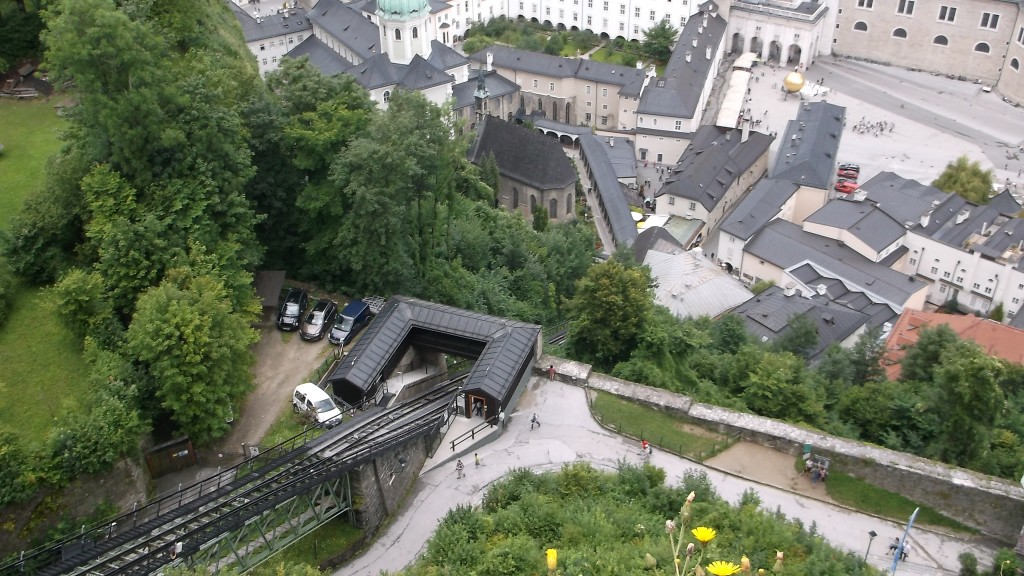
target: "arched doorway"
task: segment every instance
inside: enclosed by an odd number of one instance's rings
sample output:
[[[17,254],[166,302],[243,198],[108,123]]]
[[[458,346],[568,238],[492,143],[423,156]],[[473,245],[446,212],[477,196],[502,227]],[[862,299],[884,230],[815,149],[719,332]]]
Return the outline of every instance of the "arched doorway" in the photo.
[[[563,134],[559,136],[559,142],[564,146],[568,146],[570,147],[574,145],[575,139],[570,135]]]
[[[801,65],[802,49],[798,44],[791,44],[789,47],[787,57],[787,64],[794,66]]]
[[[730,51],[733,53],[738,55],[739,53],[743,52],[743,46],[745,45],[744,38],[739,32],[735,32],[732,37],[732,41]]]
[[[768,60],[777,62],[782,63],[781,56],[781,44],[777,41],[772,41],[769,46],[768,56]]]
[[[762,55],[763,43],[762,38],[756,37],[751,38],[750,45],[750,51],[754,53],[760,57]]]

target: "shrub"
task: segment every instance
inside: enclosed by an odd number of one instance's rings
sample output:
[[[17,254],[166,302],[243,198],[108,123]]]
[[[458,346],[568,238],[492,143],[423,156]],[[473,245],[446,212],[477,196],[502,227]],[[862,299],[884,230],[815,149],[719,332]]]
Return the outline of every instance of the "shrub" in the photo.
[[[7,318],[8,312],[14,300],[16,284],[13,273],[5,260],[0,257],[0,327],[4,324]]]

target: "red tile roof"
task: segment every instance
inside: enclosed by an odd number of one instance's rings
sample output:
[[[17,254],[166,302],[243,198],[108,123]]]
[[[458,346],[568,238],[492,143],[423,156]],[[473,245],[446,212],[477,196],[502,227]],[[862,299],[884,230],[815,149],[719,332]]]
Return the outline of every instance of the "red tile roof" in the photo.
[[[943,324],[949,326],[961,339],[973,341],[981,347],[988,355],[1016,363],[1024,363],[1024,331],[990,320],[971,315],[965,316],[947,314],[936,312],[926,312],[907,309],[902,313],[889,335],[883,360],[887,376],[891,381],[900,377],[900,362],[905,353],[905,349],[917,342],[922,327]]]

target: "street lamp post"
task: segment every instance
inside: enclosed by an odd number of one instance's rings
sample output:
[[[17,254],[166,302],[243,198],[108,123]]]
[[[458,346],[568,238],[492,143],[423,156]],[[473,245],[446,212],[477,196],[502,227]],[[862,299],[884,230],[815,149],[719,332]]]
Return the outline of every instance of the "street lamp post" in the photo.
[[[864,556],[864,560],[866,563],[870,551],[871,545],[874,539],[878,534],[872,530],[868,532],[869,538],[869,542]]]

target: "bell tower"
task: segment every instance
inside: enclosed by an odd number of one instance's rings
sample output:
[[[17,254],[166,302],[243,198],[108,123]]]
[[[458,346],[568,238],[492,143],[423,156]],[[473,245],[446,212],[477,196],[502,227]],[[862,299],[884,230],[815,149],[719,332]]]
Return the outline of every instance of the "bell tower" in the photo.
[[[427,25],[430,17],[430,8],[427,0],[379,0],[376,14],[379,19],[379,31],[381,38],[381,46],[393,63],[408,64],[414,56],[419,55],[424,58],[429,58],[431,40]]]

